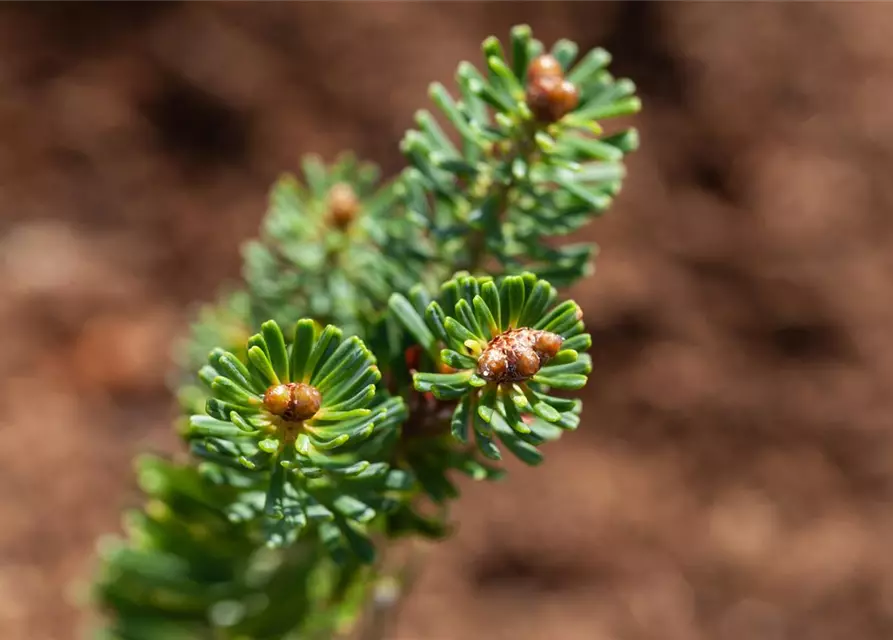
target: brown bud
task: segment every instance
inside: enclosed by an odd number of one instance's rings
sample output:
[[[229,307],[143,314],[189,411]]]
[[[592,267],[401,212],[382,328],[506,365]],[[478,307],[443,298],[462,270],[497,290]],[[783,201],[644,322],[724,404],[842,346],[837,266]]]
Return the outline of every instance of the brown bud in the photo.
[[[579,101],[579,94],[575,85],[569,81],[555,76],[547,76],[531,80],[527,85],[526,102],[537,121],[551,123],[559,120],[567,114],[575,109]]]
[[[268,388],[264,396],[264,407],[272,414],[280,417],[287,421],[297,422],[310,419],[320,410],[322,398],[320,392],[313,386],[303,383],[289,383]]]
[[[478,361],[478,373],[485,379],[491,381],[498,381],[502,379],[506,373],[508,362],[506,353],[500,349],[487,347],[482,354]]]
[[[561,82],[556,99],[561,113],[559,117],[562,117],[576,108],[579,103],[579,92],[576,86],[570,81],[565,79]]]
[[[564,77],[564,72],[560,64],[556,58],[549,54],[543,54],[533,59],[528,66],[527,75],[528,82],[545,77],[556,77],[560,79]]]
[[[507,331],[493,338],[484,349],[478,361],[478,375],[491,382],[502,383],[523,381],[535,375],[546,362],[557,354],[563,341],[562,336],[546,331],[527,328],[520,328]]]
[[[556,334],[547,331],[543,331],[537,336],[534,349],[541,359],[545,361],[554,357],[559,351],[563,342],[563,338]]]
[[[337,183],[331,187],[328,194],[327,201],[327,205],[330,219],[332,224],[340,229],[344,229],[352,223],[359,211],[360,205],[359,199],[351,186],[346,183]]]
[[[518,376],[524,378],[528,378],[536,374],[540,368],[540,357],[532,350],[528,348],[519,351],[516,355],[515,370]]]
[[[291,398],[290,390],[288,385],[280,384],[268,388],[265,393],[263,403],[265,408],[272,414],[281,416],[287,411]]]

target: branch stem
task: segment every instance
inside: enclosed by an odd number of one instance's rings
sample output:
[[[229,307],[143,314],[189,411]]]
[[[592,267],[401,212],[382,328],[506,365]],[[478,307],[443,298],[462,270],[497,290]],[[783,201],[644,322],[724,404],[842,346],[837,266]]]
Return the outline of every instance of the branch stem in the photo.
[[[497,216],[501,221],[506,214],[512,190],[517,187],[518,181],[512,170],[512,165],[520,158],[527,166],[534,159],[538,151],[534,137],[538,127],[535,122],[531,121],[521,128],[521,134],[513,140],[503,155],[502,161],[509,178],[505,181],[497,181],[478,202],[483,202],[492,197],[497,197]],[[487,256],[486,235],[486,229],[473,229],[468,239],[469,253],[469,259],[465,269],[473,273],[482,267]],[[499,150],[495,149],[496,153],[491,152],[488,160],[494,164],[500,160],[497,156]]]

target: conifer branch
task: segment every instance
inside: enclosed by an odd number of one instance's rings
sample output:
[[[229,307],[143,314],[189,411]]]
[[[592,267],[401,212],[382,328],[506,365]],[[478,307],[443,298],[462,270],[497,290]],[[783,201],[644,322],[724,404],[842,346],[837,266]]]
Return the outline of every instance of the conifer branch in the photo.
[[[327,166],[315,155],[305,158],[302,177],[284,175],[274,186],[259,238],[244,245],[244,289],[227,292],[200,312],[188,344],[178,346],[180,417],[176,424],[192,456],[181,465],[154,458],[141,458],[136,472],[147,502],[126,515],[124,537],[103,542],[94,596],[108,618],[103,637],[125,640],[214,639],[378,638],[404,592],[416,560],[393,564],[400,541],[438,540],[450,534],[449,506],[458,496],[456,473],[481,481],[500,479],[505,451],[534,466],[543,461],[542,446],[579,427],[582,401],[564,395],[585,385],[592,366],[582,312],[573,300],[561,300],[557,289],[587,274],[593,247],[555,244],[548,239],[568,235],[607,209],[622,185],[624,156],[638,145],[632,128],[605,134],[599,121],[639,111],[634,85],[607,72],[610,55],[598,48],[578,58],[575,43],[559,40],[548,52],[525,25],[512,29],[508,55],[495,37],[483,42],[484,71],[464,61],[457,70],[458,99],[439,83],[429,89],[442,121],[423,109],[401,144],[408,166],[397,178],[381,184],[377,168],[346,153]],[[382,585],[393,587],[388,607],[381,607]]]

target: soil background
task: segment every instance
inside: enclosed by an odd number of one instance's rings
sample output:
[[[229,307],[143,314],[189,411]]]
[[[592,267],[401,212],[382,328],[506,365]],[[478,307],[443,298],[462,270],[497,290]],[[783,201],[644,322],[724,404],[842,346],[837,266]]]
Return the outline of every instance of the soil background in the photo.
[[[609,640],[885,640],[893,637],[893,298],[889,281],[893,273],[893,6],[883,4],[473,3],[165,3],[4,4],[0,11],[0,636],[5,640],[74,639],[86,618],[73,602],[71,583],[88,578],[96,536],[118,529],[120,509],[137,503],[129,461],[137,452],[176,450],[166,378],[172,342],[183,333],[194,305],[240,274],[239,243],[256,232],[270,183],[311,150],[329,157],[349,146],[393,173],[401,166],[397,143],[433,79],[449,82],[459,59],[477,59],[481,39],[527,21],[547,43],[562,35],[613,52],[615,73],[637,81],[646,109],[635,121],[643,141],[617,206],[579,235],[602,245],[596,276],[575,288],[594,338],[595,372],[587,389],[584,425],[550,449],[541,469],[519,468],[500,486],[465,484],[456,538],[436,548],[393,633],[400,640],[514,639]]]

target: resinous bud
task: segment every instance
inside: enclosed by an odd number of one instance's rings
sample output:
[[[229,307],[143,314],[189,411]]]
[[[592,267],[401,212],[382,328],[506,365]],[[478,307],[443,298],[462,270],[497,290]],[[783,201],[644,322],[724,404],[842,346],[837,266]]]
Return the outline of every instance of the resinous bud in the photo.
[[[508,330],[493,338],[483,350],[478,361],[477,373],[484,379],[496,383],[520,382],[535,376],[543,366],[560,351],[563,340],[561,336],[548,331],[525,328]]]
[[[552,77],[563,78],[564,74],[563,70],[558,60],[553,56],[549,54],[543,54],[533,59],[529,64],[527,72],[527,76],[528,82],[545,77]]]
[[[322,398],[320,392],[313,386],[303,383],[289,383],[269,387],[264,395],[264,407],[272,414],[280,417],[287,421],[296,422],[307,420],[313,417],[320,410]]]
[[[517,375],[526,379],[536,374],[540,368],[540,358],[531,348],[524,348],[517,353],[515,368]]]
[[[483,351],[478,361],[478,373],[485,379],[491,381],[497,381],[503,378],[507,369],[507,357],[506,353],[499,349],[488,348]]]
[[[534,349],[541,359],[551,359],[559,352],[563,342],[563,338],[555,333],[545,331],[541,331],[534,344]]]
[[[556,122],[576,108],[579,102],[579,92],[573,83],[558,76],[544,76],[527,82],[526,103],[537,120],[541,122]]]
[[[343,183],[337,183],[331,187],[328,193],[327,200],[328,213],[332,224],[339,229],[343,229],[349,226],[355,220],[360,208],[360,202],[354,190],[349,184]]]

